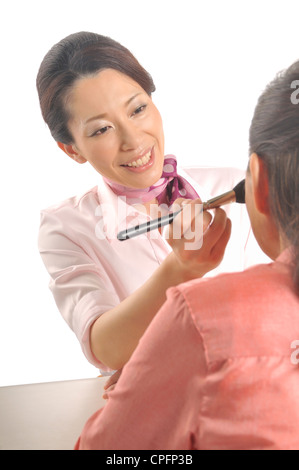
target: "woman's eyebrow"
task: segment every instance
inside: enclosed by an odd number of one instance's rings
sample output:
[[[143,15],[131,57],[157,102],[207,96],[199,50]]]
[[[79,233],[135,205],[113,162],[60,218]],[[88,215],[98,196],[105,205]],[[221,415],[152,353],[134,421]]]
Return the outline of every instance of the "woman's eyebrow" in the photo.
[[[103,113],[98,115],[97,115],[87,119],[82,123],[85,125],[94,120],[102,119],[107,117],[107,113]],[[126,101],[124,105],[126,107],[138,96],[143,93],[141,92],[139,92],[135,94]]]
[[[143,93],[141,92],[139,92],[135,94],[125,103],[125,106],[128,106],[131,102],[132,101],[138,96]]]
[[[104,118],[107,116],[107,113],[104,113],[97,115],[87,119],[88,120],[83,121],[84,126],[85,125],[94,120],[96,120]]]

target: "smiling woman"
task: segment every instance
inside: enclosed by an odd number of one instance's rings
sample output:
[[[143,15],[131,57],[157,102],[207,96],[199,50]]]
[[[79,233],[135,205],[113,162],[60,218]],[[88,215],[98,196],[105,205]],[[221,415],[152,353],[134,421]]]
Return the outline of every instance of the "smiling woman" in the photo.
[[[94,76],[78,80],[74,86],[68,98],[68,108],[70,117],[68,126],[73,139],[73,144],[58,143],[60,147],[72,158],[80,163],[88,162],[103,176],[117,183],[134,188],[145,188],[155,183],[160,177],[162,172],[164,159],[164,137],[161,117],[151,98],[137,82],[122,73],[112,69],[106,69]]]
[[[112,39],[92,33],[83,32],[73,34],[67,37],[54,46],[45,57],[40,67],[37,79],[37,86],[43,118],[48,125],[54,139],[58,142],[71,143],[73,139],[67,125],[69,116],[66,106],[68,95],[76,81],[80,78],[97,74],[100,70],[109,69],[117,70],[136,81],[148,95],[155,91],[155,86],[151,77],[142,67],[130,51]]]
[[[147,221],[152,208],[170,207],[175,200],[179,205],[187,201],[190,215],[189,227],[195,226],[196,206],[201,203],[200,197],[215,196],[235,186],[244,176],[244,172],[234,169],[196,168],[177,173],[175,157],[164,156],[164,137],[162,119],[151,97],[155,88],[152,78],[126,48],[109,38],[93,33],[82,32],[73,34],[62,40],[49,51],[42,62],[37,78],[37,85],[42,115],[59,147],[70,157],[80,164],[88,162],[102,178],[97,186],[81,196],[68,199],[60,204],[42,211],[39,239],[39,250],[50,277],[50,286],[60,312],[77,336],[88,360],[105,373],[122,368],[127,362],[147,327],[166,298],[166,289],[182,282],[213,272],[239,270],[244,268],[248,259],[254,264],[259,256],[248,255],[250,233],[250,226],[246,212],[242,207],[217,209],[213,217],[208,212],[204,212],[201,228],[193,237],[201,236],[203,243],[200,249],[190,250],[192,240],[183,229],[183,223],[176,223],[176,237],[170,229],[168,244],[160,232],[152,233],[122,243],[107,234],[105,227],[110,224],[116,233],[130,223]],[[116,216],[117,210],[125,214],[122,228]],[[101,234],[98,238],[99,213],[102,217]],[[232,218],[234,227],[231,234],[231,222],[228,215]],[[231,236],[231,244],[225,249]]]

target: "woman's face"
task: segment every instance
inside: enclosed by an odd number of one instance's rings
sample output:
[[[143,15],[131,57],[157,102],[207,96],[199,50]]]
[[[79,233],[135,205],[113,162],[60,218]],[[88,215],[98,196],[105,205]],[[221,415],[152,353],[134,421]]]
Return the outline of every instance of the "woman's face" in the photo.
[[[75,85],[70,95],[67,105],[71,116],[69,123],[69,128],[74,140],[74,145],[64,146],[64,150],[73,158],[80,163],[87,161],[103,176],[119,184],[135,188],[144,188],[153,184],[161,177],[164,157],[164,135],[161,117],[151,98],[138,83],[129,77],[117,71],[110,69],[106,69],[91,77],[80,79]]]

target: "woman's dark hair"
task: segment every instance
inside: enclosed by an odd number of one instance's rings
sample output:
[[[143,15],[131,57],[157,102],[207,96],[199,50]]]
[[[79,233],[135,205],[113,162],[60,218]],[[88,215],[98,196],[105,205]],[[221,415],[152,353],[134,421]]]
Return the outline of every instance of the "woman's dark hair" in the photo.
[[[54,139],[65,144],[73,143],[73,139],[68,128],[68,123],[70,116],[66,106],[66,101],[75,82],[79,79],[94,75],[104,69],[114,69],[127,75],[135,81],[150,95],[155,91],[155,86],[151,77],[139,63],[129,50],[111,38],[90,32],[79,32],[68,36],[53,46],[44,58],[40,66],[36,81],[42,115]]]
[[[249,133],[249,146],[250,154],[254,152],[265,162],[269,180],[270,209],[277,226],[285,240],[289,243],[292,248],[294,257],[293,270],[293,275],[296,292],[299,296],[299,100],[297,99],[298,91],[294,90],[299,84],[299,60],[287,69],[279,73],[267,87],[260,97],[256,106]]]

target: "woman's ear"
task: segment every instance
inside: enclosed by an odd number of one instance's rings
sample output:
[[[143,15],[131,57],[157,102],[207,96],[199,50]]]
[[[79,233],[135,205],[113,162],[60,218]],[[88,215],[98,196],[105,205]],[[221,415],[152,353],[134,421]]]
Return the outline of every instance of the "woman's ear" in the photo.
[[[252,192],[255,205],[257,210],[261,213],[265,215],[270,215],[269,194],[269,189],[268,174],[266,166],[262,159],[255,153],[253,153],[250,158],[249,166],[252,182]]]
[[[68,156],[78,163],[80,163],[81,164],[86,162],[87,161],[78,151],[75,145],[71,144],[64,144],[60,142],[57,142],[58,145],[60,149],[64,151]]]

